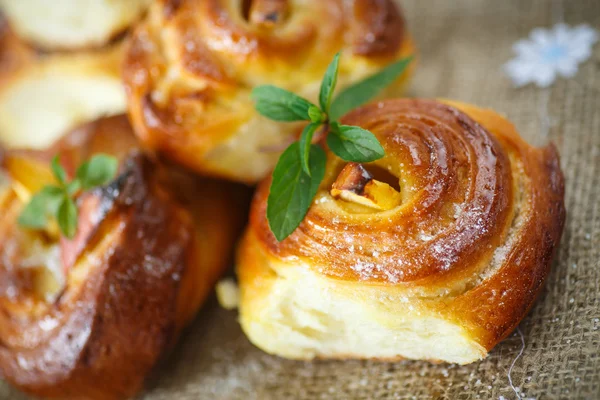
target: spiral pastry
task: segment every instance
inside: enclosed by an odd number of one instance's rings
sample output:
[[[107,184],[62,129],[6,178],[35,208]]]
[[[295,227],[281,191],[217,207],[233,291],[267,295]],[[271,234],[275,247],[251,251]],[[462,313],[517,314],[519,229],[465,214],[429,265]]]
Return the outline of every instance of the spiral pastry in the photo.
[[[0,188],[0,366],[0,376],[24,391],[47,398],[82,399],[117,399],[130,397],[140,389],[146,376],[176,340],[180,331],[193,317],[226,266],[241,221],[240,192],[233,187],[195,178],[150,159],[137,151],[138,145],[124,116],[95,121],[76,130],[46,152],[12,151],[5,155],[3,165],[9,182]],[[79,222],[76,236],[71,240],[56,237],[50,226],[46,231],[23,230],[16,222],[23,205],[23,191],[36,190],[49,174],[48,160],[58,152],[67,171],[73,172],[75,167],[96,152],[111,153],[122,161],[118,177],[108,186],[84,193],[79,198]]]
[[[237,261],[241,292],[241,325],[252,342],[268,352],[291,358],[308,359],[315,357],[437,360],[465,364],[485,357],[488,351],[509,334],[527,313],[547,276],[553,252],[559,242],[564,222],[564,183],[555,146],[535,149],[522,140],[511,123],[494,112],[459,103],[400,99],[372,104],[353,111],[342,120],[349,125],[358,125],[373,132],[385,148],[385,158],[365,165],[347,163],[329,153],[325,179],[303,223],[291,236],[279,243],[270,232],[265,214],[269,180],[262,183],[253,202],[250,225],[240,248]]]
[[[266,176],[301,124],[281,125],[258,115],[250,98],[251,90],[258,85],[271,84],[285,88],[316,102],[322,77],[335,52],[342,51],[338,86],[344,87],[369,75],[395,60],[413,54],[414,49],[399,9],[393,0],[235,0],[159,0],[151,7],[146,21],[134,32],[125,62],[124,77],[127,86],[129,113],[137,134],[148,147],[159,150],[172,159],[202,173],[253,183]],[[409,74],[405,73],[389,90],[391,94],[397,94]]]

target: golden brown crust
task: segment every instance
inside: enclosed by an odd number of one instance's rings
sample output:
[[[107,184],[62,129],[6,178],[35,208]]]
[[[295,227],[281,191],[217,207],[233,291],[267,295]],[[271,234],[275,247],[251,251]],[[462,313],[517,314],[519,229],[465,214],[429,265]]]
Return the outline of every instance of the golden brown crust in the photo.
[[[137,145],[124,117],[115,117],[88,125],[68,136],[45,154],[35,154],[43,159],[59,148],[68,169],[94,152],[111,152],[122,160],[121,173],[111,185],[85,194],[80,200],[82,205],[79,226],[81,233],[73,241],[60,243],[61,253],[70,255],[64,267],[68,270],[66,287],[57,300],[49,303],[35,295],[29,288],[30,278],[19,274],[20,250],[27,244],[28,234],[14,223],[22,206],[13,194],[1,196],[0,206],[7,217],[0,224],[0,282],[0,360],[0,375],[26,392],[50,398],[116,399],[129,397],[139,390],[147,374],[175,341],[180,331],[192,318],[228,262],[227,256],[235,239],[243,208],[237,204],[241,192],[229,186],[200,181],[183,172],[165,169],[164,165],[136,152],[127,152]],[[179,191],[173,188],[174,183],[187,185]],[[217,234],[212,234],[217,225],[222,230]]]
[[[246,182],[255,182],[263,177],[274,164],[277,155],[254,154],[253,160],[244,160],[244,154],[235,159],[236,164],[242,160],[255,165],[266,163],[258,170],[232,171],[231,161],[221,153],[236,153],[231,142],[247,129],[270,132],[272,122],[264,120],[255,113],[250,94],[253,87],[263,84],[272,84],[292,90],[315,101],[319,83],[328,64],[337,51],[344,50],[340,70],[340,87],[356,81],[398,58],[412,54],[414,50],[399,10],[392,0],[364,1],[331,0],[302,2],[291,0],[262,0],[231,2],[220,0],[192,0],[164,1],[154,3],[145,22],[136,29],[131,39],[124,67],[124,78],[128,91],[129,112],[137,133],[147,146],[159,150],[172,159],[204,174],[216,175]],[[256,139],[259,144],[249,143],[250,139],[241,139],[257,153],[263,148],[283,143],[298,128],[298,124],[291,124],[279,132],[276,139]],[[403,83],[402,78],[395,87]]]
[[[521,139],[510,122],[494,112],[455,102],[399,99],[375,103],[356,110],[345,117],[342,122],[371,130],[381,142],[386,152],[385,158],[365,165],[367,170],[383,181],[399,183],[403,204],[390,210],[382,211],[362,208],[331,196],[329,190],[345,163],[329,153],[325,180],[303,223],[290,237],[279,243],[269,230],[266,218],[266,201],[270,180],[265,180],[258,189],[252,206],[250,226],[240,252],[240,278],[242,286],[248,285],[257,297],[263,295],[270,289],[252,284],[255,274],[265,277],[264,264],[277,263],[279,275],[288,260],[290,266],[305,263],[314,275],[345,284],[380,287],[381,293],[392,295],[403,294],[421,308],[463,327],[482,346],[489,350],[519,323],[533,303],[547,275],[554,249],[558,246],[565,218],[563,179],[556,150],[553,145],[539,149],[531,147]]]
[[[21,67],[30,63],[36,56],[34,51],[23,43],[11,30],[6,20],[0,16],[0,84],[4,84],[4,80],[8,78]]]

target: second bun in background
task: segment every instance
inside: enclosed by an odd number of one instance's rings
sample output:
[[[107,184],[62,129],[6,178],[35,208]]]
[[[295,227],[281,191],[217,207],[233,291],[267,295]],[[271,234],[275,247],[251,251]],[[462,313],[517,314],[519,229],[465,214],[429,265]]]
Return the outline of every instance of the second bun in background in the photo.
[[[255,86],[270,84],[285,88],[316,103],[323,73],[337,52],[342,51],[338,85],[341,89],[370,75],[398,59],[411,55],[415,51],[400,10],[393,0],[369,1],[365,0],[273,1],[262,0],[233,2],[218,0],[184,0],[176,2],[162,0],[153,4],[145,21],[134,31],[126,57],[124,76],[127,90],[129,114],[136,131],[145,145],[202,174],[222,177],[247,183],[256,183],[272,169],[281,153],[302,127],[302,123],[283,125],[260,116],[255,110],[250,94]],[[388,91],[388,95],[399,94],[410,74],[408,70]]]

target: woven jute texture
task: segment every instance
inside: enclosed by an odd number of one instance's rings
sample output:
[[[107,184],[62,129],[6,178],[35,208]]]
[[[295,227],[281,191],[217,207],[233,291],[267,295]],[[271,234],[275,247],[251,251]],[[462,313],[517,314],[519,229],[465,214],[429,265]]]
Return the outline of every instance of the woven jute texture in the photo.
[[[550,27],[560,21],[571,25],[586,23],[600,29],[600,0],[403,0],[404,10],[420,50],[419,64],[410,95],[424,97],[446,97],[493,108],[506,114],[530,143],[540,145],[553,141],[559,149],[566,178],[567,219],[562,241],[544,291],[530,313],[520,325],[524,346],[518,330],[496,347],[485,360],[465,366],[406,361],[394,363],[363,361],[335,361],[293,362],[264,354],[246,340],[236,321],[236,313],[219,309],[214,300],[207,305],[171,355],[150,381],[148,389],[140,398],[146,400],[174,399],[422,399],[600,399],[600,43],[595,49],[592,59],[583,65],[574,79],[560,80],[548,90],[530,87],[515,90],[501,71],[501,65],[513,57],[511,45],[537,27]],[[22,399],[22,395],[0,383],[0,399]],[[509,385],[509,372],[513,364],[511,377],[518,394]]]

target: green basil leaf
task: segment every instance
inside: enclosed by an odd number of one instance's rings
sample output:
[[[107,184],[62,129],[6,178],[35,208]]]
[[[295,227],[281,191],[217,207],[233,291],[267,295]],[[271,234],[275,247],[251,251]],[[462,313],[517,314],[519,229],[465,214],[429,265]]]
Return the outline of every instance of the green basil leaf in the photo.
[[[117,172],[118,166],[117,158],[103,154],[99,154],[93,156],[90,160],[81,165],[76,172],[76,177],[81,183],[81,187],[86,190],[109,183],[113,179]]]
[[[66,172],[60,163],[60,156],[56,155],[52,160],[51,164],[51,168],[55,177],[57,180],[61,185],[65,185],[67,179],[67,175]]]
[[[395,81],[405,70],[412,60],[412,56],[403,59],[386,67],[373,75],[353,85],[346,88],[336,97],[331,105],[329,116],[331,121],[337,120],[350,111],[366,103],[378,95],[384,89]]]
[[[330,132],[327,138],[327,143],[331,151],[339,157],[346,161],[357,162],[370,162],[382,158],[385,154],[384,150],[378,140],[371,132],[356,126],[352,126],[340,125],[336,123],[332,123]]]
[[[58,210],[57,217],[57,221],[60,228],[64,236],[70,239],[74,237],[77,229],[78,219],[78,211],[76,206],[73,200],[68,197],[64,197],[60,206]]]
[[[314,106],[311,105],[308,110],[308,114],[311,122],[316,123],[321,123],[325,121],[326,120],[326,116],[318,107]]]
[[[268,118],[278,121],[290,122],[295,121],[310,120],[308,113],[309,109],[313,104],[291,92],[271,85],[263,85],[255,88],[252,92],[252,98],[256,101],[255,108],[260,114]]]
[[[44,202],[36,195],[31,200],[25,207],[22,211],[18,219],[18,224],[24,227],[37,229],[44,228],[48,221],[48,215],[47,215]]]
[[[319,123],[311,123],[305,127],[303,131],[299,142],[299,146],[300,158],[302,163],[302,167],[305,173],[311,176],[312,174],[310,170],[309,163],[312,140],[313,136],[315,132],[321,124]]]
[[[29,228],[38,229],[44,228],[48,222],[48,217],[55,214],[64,196],[64,189],[54,186],[45,186],[40,192],[33,196],[29,202],[22,211],[18,219],[19,225]]]
[[[69,196],[73,196],[76,192],[80,190],[82,185],[80,180],[81,179],[77,178],[73,180],[66,186],[65,190]]]
[[[331,100],[337,83],[338,71],[339,65],[340,53],[337,53],[334,57],[333,61],[329,65],[323,78],[320,90],[320,94],[319,101],[322,109],[325,113],[329,113],[329,109],[331,104]]]
[[[271,230],[278,241],[282,241],[292,233],[300,224],[304,218],[317,192],[325,173],[326,155],[322,148],[317,145],[311,145],[310,152],[311,163],[310,167],[311,177],[302,170],[298,141],[289,146],[280,158],[278,163],[273,172],[272,181],[267,204],[267,218]]]

